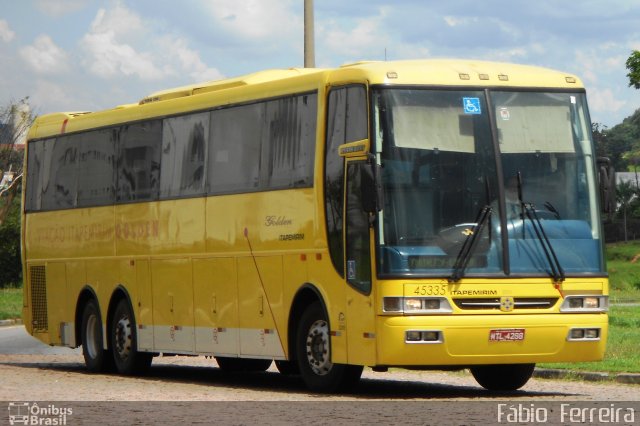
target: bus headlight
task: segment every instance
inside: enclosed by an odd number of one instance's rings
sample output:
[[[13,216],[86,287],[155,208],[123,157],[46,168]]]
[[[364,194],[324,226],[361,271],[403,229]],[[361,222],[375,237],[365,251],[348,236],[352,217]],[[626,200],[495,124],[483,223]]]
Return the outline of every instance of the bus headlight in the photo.
[[[604,312],[608,311],[608,296],[594,295],[572,296],[574,295],[566,297],[560,309],[561,312]]]
[[[411,315],[443,314],[453,313],[453,310],[448,300],[443,297],[383,297],[383,312],[391,314],[391,313]]]

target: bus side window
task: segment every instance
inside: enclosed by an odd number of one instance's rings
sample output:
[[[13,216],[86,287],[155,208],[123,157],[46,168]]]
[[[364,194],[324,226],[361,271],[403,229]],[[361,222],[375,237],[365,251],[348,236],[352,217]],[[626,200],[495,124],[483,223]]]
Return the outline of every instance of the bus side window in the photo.
[[[365,161],[348,164],[347,175],[346,208],[347,222],[346,231],[347,282],[362,292],[368,294],[371,290],[371,264],[369,248],[370,247],[369,226],[369,218],[368,213],[364,211],[363,207],[362,190],[362,167],[370,167]]]
[[[120,129],[119,134],[118,176],[117,181],[118,188],[117,195],[117,202],[152,200],[158,200],[159,191],[162,129],[162,122],[158,120],[124,126]]]
[[[366,90],[364,86],[357,85],[332,89],[329,93],[328,101],[325,156],[325,198],[326,220],[328,243],[332,261],[336,271],[344,277],[343,218],[344,163],[343,158],[339,156],[338,147],[345,143],[366,139],[368,131],[367,116]]]

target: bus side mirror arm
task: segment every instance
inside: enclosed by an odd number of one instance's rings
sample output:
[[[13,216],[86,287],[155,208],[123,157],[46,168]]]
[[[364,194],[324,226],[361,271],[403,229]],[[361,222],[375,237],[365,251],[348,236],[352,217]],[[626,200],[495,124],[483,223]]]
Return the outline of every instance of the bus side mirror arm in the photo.
[[[384,204],[384,194],[381,179],[381,166],[376,163],[374,154],[368,154],[368,161],[360,167],[361,177],[361,193],[362,207],[365,212],[369,213],[370,217],[377,215],[378,212],[381,211]]]

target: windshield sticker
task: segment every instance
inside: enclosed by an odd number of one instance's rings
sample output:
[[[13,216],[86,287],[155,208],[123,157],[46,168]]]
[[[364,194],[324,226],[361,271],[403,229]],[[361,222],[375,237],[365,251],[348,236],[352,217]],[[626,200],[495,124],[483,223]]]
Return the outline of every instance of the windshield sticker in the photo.
[[[480,98],[472,97],[474,98],[468,97],[464,97],[463,99],[463,103],[464,113],[467,114],[481,114]]]
[[[570,100],[571,104],[576,104],[576,97],[574,96],[570,96]]]
[[[508,109],[509,108],[502,107],[501,109],[500,107],[499,114],[500,116],[503,121],[508,121],[510,118],[510,113]]]

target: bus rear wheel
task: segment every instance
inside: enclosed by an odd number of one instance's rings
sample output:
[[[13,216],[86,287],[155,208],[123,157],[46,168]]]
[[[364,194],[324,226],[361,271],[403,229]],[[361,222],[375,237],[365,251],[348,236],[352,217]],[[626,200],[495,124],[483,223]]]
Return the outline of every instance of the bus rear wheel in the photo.
[[[358,382],[363,370],[362,366],[335,364],[331,361],[330,338],[329,324],[323,309],[319,302],[315,302],[307,307],[301,318],[297,332],[296,345],[296,352],[300,373],[305,384],[310,390],[320,392],[332,392],[348,390]]]
[[[223,371],[234,372],[262,372],[267,370],[271,366],[272,360],[270,359],[253,359],[243,358],[221,357],[215,357],[217,364]]]
[[[91,372],[95,373],[102,372],[109,369],[112,365],[110,353],[103,349],[103,337],[102,322],[98,306],[96,300],[89,300],[85,305],[83,310],[81,326],[81,339],[83,355],[87,369]]]
[[[127,375],[141,374],[147,371],[152,361],[152,353],[137,352],[137,339],[135,318],[129,303],[126,299],[121,299],[116,306],[111,322],[110,335],[111,349],[116,369],[119,373]]]
[[[471,367],[471,372],[477,382],[486,389],[492,391],[514,391],[519,389],[526,384],[533,374],[535,364],[508,364],[504,365],[484,365]]]

